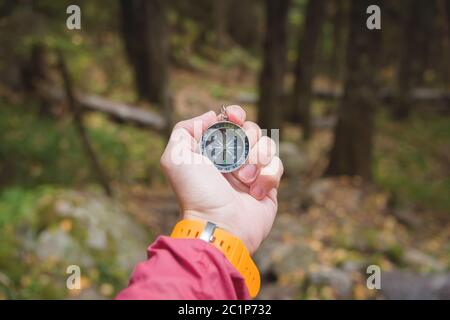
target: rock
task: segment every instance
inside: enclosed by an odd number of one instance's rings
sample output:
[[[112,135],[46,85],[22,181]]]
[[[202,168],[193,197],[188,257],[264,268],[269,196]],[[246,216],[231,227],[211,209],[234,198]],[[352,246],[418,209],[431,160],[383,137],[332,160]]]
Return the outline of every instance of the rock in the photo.
[[[304,225],[297,223],[298,217],[286,214],[278,216],[269,237],[262,244],[254,256],[255,261],[259,268],[264,285],[257,299],[293,299],[299,296],[301,285],[301,280],[300,276],[317,260],[316,253],[302,241],[302,236],[305,234]]]
[[[328,195],[332,190],[333,186],[333,180],[329,179],[318,179],[313,182],[305,192],[305,198],[310,202],[316,204],[322,204],[326,199]]]
[[[68,265],[73,264],[88,268],[93,266],[94,262],[91,256],[83,250],[74,238],[61,229],[49,229],[40,233],[36,243],[35,252],[39,259],[44,260],[65,261]]]
[[[114,252],[116,255],[116,260],[120,267],[127,270],[132,269],[137,262],[145,259],[146,253],[146,247],[150,240],[141,226],[137,224],[134,220],[121,210],[119,205],[104,197],[91,195],[87,197],[77,193],[67,194],[63,205],[60,200],[55,206],[56,214],[62,218],[69,218],[74,220],[74,224],[83,226],[86,234],[86,239],[82,239],[82,244],[88,248],[96,252]]]
[[[338,200],[339,207],[344,209],[348,212],[355,212],[360,209],[363,201],[363,193],[360,187],[354,186],[348,184],[340,183],[338,179],[330,178],[323,178],[314,181],[305,191],[305,201],[311,204],[322,205],[330,199]]]
[[[96,193],[59,190],[40,199],[34,209],[30,214],[30,222],[21,226],[18,230],[18,244],[19,252],[23,252],[23,262],[36,268],[31,276],[26,275],[25,283],[36,280],[37,285],[43,287],[52,282],[51,289],[46,293],[41,293],[45,297],[58,295],[62,297],[78,299],[89,299],[112,298],[121,284],[125,286],[133,269],[137,263],[146,259],[146,250],[152,239],[141,225],[124,211],[119,203]],[[78,292],[69,291],[66,287],[67,274],[65,269],[70,265],[78,265],[81,269],[82,290]],[[0,287],[5,282],[0,271]],[[98,281],[104,282],[98,287]]]
[[[352,290],[353,284],[351,274],[343,271],[339,269],[328,267],[322,267],[317,271],[309,272],[307,276],[306,280],[310,285],[323,286],[329,286],[335,291],[337,299],[348,299],[352,297]]]
[[[25,232],[23,246],[36,255],[39,260],[53,262],[58,266],[49,271],[58,285],[65,286],[65,268],[69,265],[78,265],[85,280],[95,282],[102,277],[108,278],[111,283],[127,283],[130,274],[137,263],[146,259],[146,249],[152,239],[148,236],[146,230],[123,210],[119,204],[101,195],[93,193],[85,193],[70,191],[61,191],[46,200],[45,206],[37,208],[40,223],[30,228],[30,232]],[[110,297],[115,294],[115,287],[109,284],[103,284],[100,288],[90,287],[83,288],[81,294],[68,296],[77,299],[84,299]]]
[[[288,286],[282,286],[275,284],[267,284],[269,285],[264,285],[261,289],[261,290],[256,299],[259,300],[268,300],[272,299],[279,300],[289,300],[293,299],[297,294],[298,296],[298,288],[299,287],[290,285]]]
[[[393,215],[396,217],[399,222],[409,227],[416,229],[420,227],[422,225],[421,220],[416,214],[413,210],[403,209],[398,209],[393,211]]]
[[[89,288],[81,290],[80,294],[74,297],[69,298],[69,300],[105,300],[105,297],[92,288]]]
[[[287,215],[279,215],[276,219],[273,227],[268,237],[262,244],[256,253],[254,258],[263,276],[272,272],[276,278],[285,272],[293,272],[308,268],[309,264],[313,262],[315,258],[314,252],[308,247],[301,242],[301,237],[304,233],[304,227],[295,221],[298,217]]]
[[[445,270],[445,266],[441,264],[438,260],[420,251],[413,248],[408,248],[410,249],[406,249],[402,258],[404,263],[409,266],[414,267],[420,270],[431,271],[441,271],[441,272]]]
[[[381,290],[383,295],[386,299],[403,300],[423,300],[450,299],[450,273],[445,273],[426,275],[405,271],[397,271],[385,272],[382,273],[381,282]]]
[[[272,268],[276,275],[287,275],[291,273],[295,273],[299,271],[303,271],[307,270],[310,265],[315,262],[316,258],[315,253],[307,246],[300,242],[298,243],[287,244],[273,251],[271,256],[272,264]]]
[[[279,158],[283,161],[284,171],[284,176],[295,176],[302,172],[307,168],[308,162],[306,154],[300,150],[300,149],[295,143],[289,142],[281,142],[279,146]]]
[[[2,285],[6,287],[9,287],[11,285],[11,281],[10,279],[5,273],[1,272],[0,273],[0,285]]]
[[[365,265],[367,264],[361,261],[353,261],[349,260],[342,263],[342,270],[346,272],[361,272],[366,270]]]

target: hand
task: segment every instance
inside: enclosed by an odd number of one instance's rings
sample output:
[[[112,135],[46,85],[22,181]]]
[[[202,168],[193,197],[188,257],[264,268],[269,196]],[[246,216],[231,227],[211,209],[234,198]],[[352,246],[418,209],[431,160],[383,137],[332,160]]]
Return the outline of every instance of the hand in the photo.
[[[245,131],[249,139],[250,149],[248,162],[234,173],[221,174],[211,161],[199,153],[198,144],[204,131],[210,126],[219,121],[217,116],[213,110],[197,117],[177,123],[173,130],[167,146],[161,158],[161,165],[176,195],[181,208],[184,219],[191,219],[209,221],[240,238],[245,244],[250,253],[254,253],[271,229],[277,210],[277,190],[283,171],[282,161],[276,155],[276,145],[273,140],[265,136],[261,137],[261,130],[255,123],[245,120],[246,116],[245,112],[240,106],[228,106],[227,113],[229,120],[241,126]]]

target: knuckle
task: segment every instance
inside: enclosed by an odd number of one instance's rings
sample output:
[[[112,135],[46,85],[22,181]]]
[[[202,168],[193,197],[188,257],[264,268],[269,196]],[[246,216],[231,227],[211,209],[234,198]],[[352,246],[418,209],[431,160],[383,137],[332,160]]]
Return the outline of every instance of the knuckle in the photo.
[[[259,161],[264,165],[268,165],[272,160],[272,159],[276,152],[276,147],[275,143],[272,139],[265,136],[260,139],[257,149],[258,147],[257,154],[258,152]]]
[[[276,175],[274,171],[273,173],[271,169],[270,171],[267,172],[267,171],[263,174],[261,175],[261,179],[267,184],[271,186],[275,184],[278,180],[277,176]]]
[[[262,136],[259,141],[261,144],[269,144],[270,142],[269,143],[270,138],[267,136]]]
[[[246,111],[240,106],[238,105],[230,105],[226,108],[229,110],[231,109],[232,111],[236,111],[242,113]]]
[[[261,130],[257,123],[256,123],[252,121],[248,121],[247,120],[246,125],[249,129],[250,130],[254,130],[258,137],[260,136]]]
[[[168,150],[166,149],[161,156],[160,161],[160,165],[163,170],[167,171],[170,167],[170,156]]]
[[[278,184],[278,178],[274,175],[270,175],[269,177],[269,181],[272,186],[273,186]]]
[[[280,170],[284,170],[284,166],[282,161],[280,157],[276,155],[275,155],[273,159],[273,160],[276,164],[278,166],[282,169]]]
[[[186,123],[186,122],[187,121],[183,120],[178,122],[174,125],[173,130],[174,130],[178,129],[183,128]]]
[[[284,166],[282,161],[278,156],[274,156],[273,162],[274,160],[275,162],[276,168],[278,169],[277,172],[279,172],[279,176],[281,177],[284,172]]]
[[[252,143],[252,145],[256,143],[259,139],[261,136],[261,130],[257,124],[251,121],[246,121],[244,125],[245,131],[245,132],[249,138]]]
[[[167,168],[167,159],[166,159],[167,157],[165,152],[164,152],[161,157],[160,160],[160,165],[163,169]]]
[[[263,175],[272,176],[275,180],[279,180],[281,176],[284,169],[283,170],[283,165],[279,157],[278,156],[274,156],[270,163],[270,164],[263,168],[262,173]]]
[[[267,136],[264,136],[260,138],[260,142],[263,147],[264,145],[265,150],[270,154],[275,154],[276,150],[276,145],[275,141],[271,138]]]

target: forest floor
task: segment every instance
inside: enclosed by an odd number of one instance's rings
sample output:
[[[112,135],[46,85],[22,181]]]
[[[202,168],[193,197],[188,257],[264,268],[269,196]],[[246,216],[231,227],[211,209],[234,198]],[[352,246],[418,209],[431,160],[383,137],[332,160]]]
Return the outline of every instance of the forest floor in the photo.
[[[358,179],[342,178],[322,178],[332,137],[331,125],[320,126],[308,144],[300,141],[301,132],[293,124],[285,127],[286,139],[280,146],[280,154],[286,168],[279,195],[279,212],[273,229],[255,257],[262,274],[263,284],[259,298],[307,299],[322,298],[394,298],[404,296],[449,297],[450,245],[450,205],[448,197],[450,186],[448,167],[450,160],[450,119],[434,115],[415,114],[405,123],[394,123],[382,111],[378,118],[374,169],[375,183],[365,184]],[[105,197],[93,183],[90,171],[84,159],[70,121],[42,119],[26,111],[26,107],[1,100],[0,133],[3,140],[0,150],[2,191],[0,199],[0,298],[112,298],[125,284],[135,262],[145,259],[145,247],[160,234],[168,234],[179,215],[176,199],[164,179],[159,168],[159,157],[165,144],[163,139],[145,131],[111,123],[101,115],[93,114],[86,118],[89,134],[104,166],[113,179],[116,197],[113,201]],[[172,87],[177,118],[185,118],[236,101],[246,107],[249,119],[255,120],[254,91],[255,76],[241,72],[223,73],[221,69],[209,66],[201,72],[177,71],[172,74]],[[65,287],[66,268],[70,263],[82,266],[82,290],[69,291]],[[378,265],[382,272],[382,290],[369,290],[366,285],[368,265]],[[323,105],[318,103],[316,117],[322,117]]]

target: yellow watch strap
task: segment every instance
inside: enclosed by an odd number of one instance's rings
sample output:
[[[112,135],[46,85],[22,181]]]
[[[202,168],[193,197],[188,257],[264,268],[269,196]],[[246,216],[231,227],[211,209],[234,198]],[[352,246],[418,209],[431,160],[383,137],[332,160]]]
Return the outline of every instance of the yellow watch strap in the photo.
[[[214,225],[212,236],[210,239],[201,238],[210,243],[220,250],[237,270],[240,272],[244,279],[250,295],[253,299],[258,294],[260,287],[260,276],[258,268],[251,258],[250,254],[242,241],[227,231],[215,227]],[[196,239],[201,237],[205,229],[213,224],[194,220],[180,220],[175,226],[171,234],[171,238],[189,238]]]

